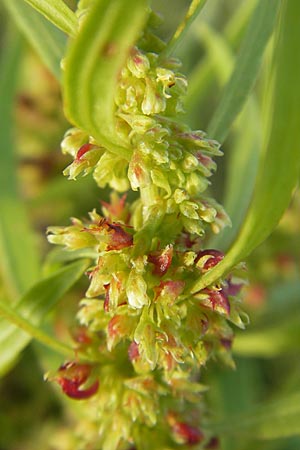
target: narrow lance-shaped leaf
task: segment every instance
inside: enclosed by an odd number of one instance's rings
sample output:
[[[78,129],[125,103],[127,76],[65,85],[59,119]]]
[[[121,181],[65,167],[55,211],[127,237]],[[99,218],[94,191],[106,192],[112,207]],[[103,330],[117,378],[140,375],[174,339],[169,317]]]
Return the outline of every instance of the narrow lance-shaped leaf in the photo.
[[[67,55],[65,65],[64,88],[65,110],[69,120],[79,127],[85,130],[111,151],[129,158],[131,153],[129,149],[125,148],[116,136],[114,118],[114,94],[119,72],[124,64],[130,50],[144,25],[148,13],[147,0],[96,0],[78,35],[74,40]]]
[[[185,107],[189,118],[189,122],[192,122],[195,108],[202,103],[202,99],[207,95],[212,82],[215,78],[215,74],[216,64],[218,64],[217,55],[215,55],[211,52],[207,52],[195,67],[189,76],[189,82],[188,91],[185,100]],[[222,34],[224,44],[229,48],[234,48],[239,44],[240,36],[244,32],[250,16],[254,7],[254,4],[257,0],[252,1],[242,2],[239,6],[233,13]],[[181,48],[180,53],[184,54],[188,49],[191,44],[191,39],[185,39]],[[199,28],[195,27],[195,37],[201,41],[202,41],[202,27],[205,22],[201,22]],[[195,126],[197,126],[199,122],[195,122]]]
[[[260,0],[254,11],[250,21],[235,64],[235,68],[227,85],[224,90],[221,100],[215,113],[208,127],[208,135],[212,136],[222,143],[226,137],[231,126],[234,120],[237,116],[246,100],[253,86],[260,68],[263,54],[266,46],[272,33],[280,4],[280,1]]]
[[[3,0],[5,6],[20,29],[52,74],[59,80],[61,76],[61,69],[60,67],[61,61],[64,56],[66,44],[66,36],[45,18],[22,0]]]
[[[165,50],[163,51],[161,56],[162,58],[167,55],[173,53],[177,46],[183,38],[191,25],[205,5],[207,0],[192,0],[187,12],[184,18],[177,28],[173,36],[167,46]]]
[[[16,314],[23,318],[28,320],[32,325],[39,325],[45,316],[80,277],[87,268],[89,264],[89,260],[79,260],[61,269],[57,272],[38,283],[23,296],[17,305],[15,309]],[[3,319],[0,321],[0,375],[5,374],[12,366],[21,352],[31,340],[30,335],[21,329]]]
[[[300,15],[300,3],[290,0],[284,0],[282,4],[275,42],[272,69],[272,81],[268,101],[270,106],[271,118],[268,129],[265,130],[265,145],[260,164],[254,194],[245,220],[238,236],[225,258],[193,286],[193,293],[211,284],[228,271],[238,262],[242,260],[254,250],[259,244],[265,240],[275,227],[284,211],[288,205],[294,188],[298,180],[300,160],[300,129],[299,125],[300,103],[300,54],[298,46],[300,35],[299,19]]]
[[[14,35],[6,36],[7,40],[1,60],[2,69],[0,79],[0,115],[1,119],[0,134],[0,250],[0,264],[3,283],[9,295],[18,297],[36,281],[39,273],[39,260],[37,251],[24,204],[19,196],[17,183],[15,153],[13,138],[13,123],[12,119],[16,87],[21,57],[21,41],[20,36],[14,33]]]
[[[63,0],[51,0],[51,2],[48,0],[24,0],[29,4],[56,26],[66,33],[66,34],[75,35],[78,26],[77,19],[75,14],[66,4]]]

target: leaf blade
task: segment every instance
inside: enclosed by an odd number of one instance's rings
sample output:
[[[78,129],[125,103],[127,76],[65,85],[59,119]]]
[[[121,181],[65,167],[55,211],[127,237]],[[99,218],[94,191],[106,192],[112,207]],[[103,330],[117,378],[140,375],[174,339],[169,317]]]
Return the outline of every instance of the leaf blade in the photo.
[[[300,166],[300,131],[297,121],[300,111],[300,87],[298,81],[300,74],[300,57],[297,46],[300,38],[300,30],[297,23],[297,19],[300,14],[300,4],[289,0],[284,0],[282,4],[277,33],[277,45],[274,52],[274,59],[272,68],[273,80],[269,94],[268,100],[271,110],[271,118],[268,129],[265,130],[265,140],[255,188],[251,203],[245,220],[238,236],[224,259],[193,286],[192,292],[196,292],[213,283],[223,275],[229,272],[232,267],[245,258],[272,232],[289,203],[293,191],[298,181]],[[292,84],[294,89],[289,88]]]
[[[0,114],[1,118],[0,137],[1,147],[0,160],[0,257],[1,271],[5,287],[11,296],[18,296],[30,287],[38,277],[39,271],[39,259],[34,236],[27,215],[26,209],[19,195],[14,148],[12,116],[18,75],[19,62],[21,58],[21,40],[19,35],[6,36],[8,41],[1,59],[2,69],[0,79]]]
[[[64,267],[59,271],[39,282],[23,296],[17,305],[15,310],[17,314],[23,318],[28,320],[34,325],[39,325],[50,309],[53,308],[60,299],[80,277],[87,268],[89,264],[89,260],[81,260]],[[5,374],[12,366],[21,352],[30,341],[31,337],[21,329],[2,319],[0,323],[0,345],[1,349],[0,356],[0,375]]]
[[[75,35],[78,27],[77,19],[75,13],[61,0],[51,0],[51,4],[48,0],[24,0],[56,26],[66,33],[66,34]]]
[[[266,46],[272,33],[276,19],[280,2],[269,2],[269,0],[261,0],[258,4],[253,13],[248,26],[245,37],[241,45],[240,51],[236,60],[235,68],[221,98],[220,102],[208,127],[208,134],[220,142],[223,143],[229,131],[231,125],[241,109],[253,86],[257,76],[260,67],[263,54]]]
[[[66,60],[64,82],[64,93],[67,115],[71,121],[81,128],[85,130],[110,150],[123,156],[128,159],[131,152],[118,141],[115,136],[114,111],[114,93],[119,71],[124,64],[128,53],[144,24],[148,13],[146,0],[118,0],[111,2],[104,0],[97,0],[82,27],[81,31],[70,47]]]
[[[65,53],[66,43],[66,36],[46,19],[42,16],[29,5],[22,1],[16,0],[3,0],[6,8],[26,38],[39,55],[44,63],[57,80],[60,80],[61,76],[61,69],[60,65]]]

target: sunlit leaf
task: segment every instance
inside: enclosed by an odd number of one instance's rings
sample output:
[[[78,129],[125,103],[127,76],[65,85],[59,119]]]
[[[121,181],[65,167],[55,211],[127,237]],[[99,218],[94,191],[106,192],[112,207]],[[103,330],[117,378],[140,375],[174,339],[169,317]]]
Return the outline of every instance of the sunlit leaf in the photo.
[[[172,53],[183,38],[188,30],[190,26],[193,22],[198,16],[200,12],[205,5],[207,0],[192,0],[185,16],[181,23],[178,26],[175,32],[162,55],[164,55]]]
[[[245,220],[237,238],[224,259],[193,286],[193,293],[212,283],[252,252],[259,244],[265,240],[275,227],[284,211],[288,205],[299,176],[300,154],[300,128],[298,122],[300,111],[300,54],[298,50],[298,43],[300,39],[300,28],[298,22],[300,11],[300,3],[286,0],[282,4],[280,19],[277,28],[272,69],[268,102],[269,104],[270,118],[269,127],[265,131],[265,142],[259,168],[254,194]]]
[[[50,71],[59,80],[61,76],[61,71],[60,64],[65,52],[66,42],[66,36],[45,18],[22,0],[3,0],[5,6],[20,29]]]
[[[7,39],[7,43],[1,62],[2,69],[0,77],[0,114],[1,118],[0,135],[0,219],[0,264],[4,285],[11,296],[19,296],[35,282],[39,273],[39,260],[36,245],[23,202],[19,194],[16,173],[15,150],[13,136],[12,118],[15,93],[21,56],[20,36],[11,36]]]
[[[67,115],[71,122],[85,130],[110,150],[127,158],[131,157],[129,152],[116,137],[114,118],[114,94],[119,72],[125,62],[131,48],[138,37],[147,17],[148,12],[146,0],[116,0],[112,2],[103,0],[96,0],[78,35],[72,43],[67,54],[65,65],[64,87],[65,109]]]
[[[208,127],[208,134],[222,143],[226,137],[233,122],[246,100],[253,86],[258,74],[265,48],[273,31],[280,3],[279,1],[271,2],[268,0],[261,0],[254,11],[248,26],[246,34],[239,51],[235,64],[235,68],[227,85],[225,88],[217,109]]]
[[[51,3],[47,0],[24,0],[39,12],[43,15],[56,26],[67,34],[73,35],[76,33],[78,24],[77,23],[77,19],[75,13],[65,4],[63,0],[51,0]]]

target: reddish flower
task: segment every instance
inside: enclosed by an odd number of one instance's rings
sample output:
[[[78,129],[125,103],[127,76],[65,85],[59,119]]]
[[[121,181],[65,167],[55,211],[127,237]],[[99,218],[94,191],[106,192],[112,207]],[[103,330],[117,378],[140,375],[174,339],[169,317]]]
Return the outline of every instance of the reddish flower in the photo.
[[[112,203],[108,203],[104,201],[100,201],[103,207],[107,212],[109,216],[110,220],[121,220],[123,216],[125,211],[126,199],[126,194],[124,194],[121,198],[117,197],[112,197],[111,202]],[[126,217],[127,221],[130,217]],[[126,215],[129,216],[129,214]]]
[[[106,284],[103,286],[105,290],[104,309],[104,311],[107,312],[109,312],[109,307],[110,299],[109,292],[110,284]]]
[[[205,271],[210,269],[216,265],[224,258],[224,254],[221,252],[217,250],[211,249],[205,249],[207,250],[200,251],[197,255],[197,257],[195,261],[196,263],[203,258],[204,260],[204,262],[202,266],[201,264],[201,269]],[[208,257],[206,258],[203,257]]]
[[[168,296],[172,299],[175,300],[182,292],[186,283],[182,280],[171,280],[169,281],[162,281],[155,289],[154,287],[156,294],[156,299],[160,296]]]
[[[106,222],[108,229],[109,227],[110,240],[108,244],[107,249],[108,251],[113,250],[120,250],[133,244],[133,236],[125,231],[120,224]]]
[[[205,449],[214,450],[215,450],[219,448],[220,442],[218,438],[216,437],[212,437],[209,441],[207,445],[206,444]]]
[[[132,362],[138,359],[140,355],[138,345],[134,340],[129,346],[128,351],[128,355],[131,362]]]
[[[83,145],[82,145],[78,151],[77,152],[75,161],[78,162],[82,161],[83,156],[89,151],[95,148],[97,148],[98,147],[92,144],[88,143]]]
[[[85,399],[89,398],[95,394],[98,390],[99,386],[99,381],[97,380],[89,387],[85,389],[81,389],[82,386],[87,380],[91,374],[92,367],[87,364],[79,364],[75,362],[67,362],[59,368],[58,373],[56,380],[60,385],[64,393],[69,397],[75,399]]]
[[[160,252],[159,251],[148,255],[148,261],[154,265],[153,273],[159,276],[163,276],[168,270],[171,264],[173,255],[173,247],[171,246],[167,246],[164,250]]]
[[[183,443],[190,446],[196,445],[201,442],[204,438],[204,435],[202,431],[195,427],[183,422],[175,422],[172,426],[172,430],[174,434],[177,439],[178,440]]]
[[[219,290],[207,289],[205,289],[201,292],[207,294],[207,299],[204,300],[205,304],[212,309],[229,315],[230,313],[230,304],[228,298],[224,292],[223,289]]]

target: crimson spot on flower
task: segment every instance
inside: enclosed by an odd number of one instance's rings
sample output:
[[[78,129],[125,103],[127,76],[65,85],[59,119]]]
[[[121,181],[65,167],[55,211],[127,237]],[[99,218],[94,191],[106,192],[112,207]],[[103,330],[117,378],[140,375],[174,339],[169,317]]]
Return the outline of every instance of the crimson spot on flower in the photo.
[[[133,236],[125,231],[119,224],[107,222],[107,225],[110,231],[110,240],[108,244],[107,249],[108,251],[113,250],[120,250],[133,244]]]
[[[178,441],[189,446],[197,445],[199,443],[204,439],[204,435],[202,431],[195,427],[183,422],[175,422],[172,426],[172,430],[175,438]]]
[[[92,144],[88,143],[83,145],[82,145],[77,152],[75,161],[77,162],[81,162],[84,155],[89,151],[95,148],[97,148],[98,147]]]
[[[57,377],[54,379],[59,383],[61,387],[63,392],[69,397],[77,400],[90,398],[92,396],[98,391],[99,385],[99,381],[97,380],[90,386],[82,390],[82,385],[86,382],[91,374],[92,368],[89,364],[79,364],[73,361],[64,364],[59,368]]]
[[[205,305],[212,309],[221,313],[224,313],[228,315],[230,314],[230,304],[228,298],[225,294],[223,290],[203,289],[202,293],[207,295],[207,296],[203,301]]]
[[[163,276],[168,270],[171,264],[173,255],[173,248],[171,245],[166,247],[163,251],[160,251],[154,252],[148,255],[148,261],[154,265],[153,273],[159,276]]]
[[[134,340],[129,346],[128,351],[128,355],[131,362],[132,362],[138,359],[140,355],[138,345]]]
[[[197,265],[197,267],[201,268],[202,271],[206,271],[217,265],[224,258],[224,254],[221,252],[217,250],[211,249],[205,249],[207,250],[200,251],[197,255],[197,257],[195,261]]]

